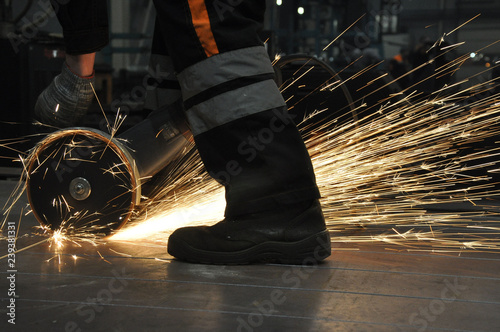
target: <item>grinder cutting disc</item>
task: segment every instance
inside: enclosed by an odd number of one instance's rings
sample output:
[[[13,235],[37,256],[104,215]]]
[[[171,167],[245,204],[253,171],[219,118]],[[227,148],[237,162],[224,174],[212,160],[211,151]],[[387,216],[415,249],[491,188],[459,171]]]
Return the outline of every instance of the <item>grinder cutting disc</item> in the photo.
[[[106,133],[91,129],[75,128],[58,131],[50,135],[37,145],[28,164],[27,192],[29,201],[34,214],[41,224],[53,230],[64,229],[71,232],[88,232],[108,234],[112,231],[120,228],[128,221],[140,196],[140,185],[135,164],[125,148],[116,139],[112,139]]]

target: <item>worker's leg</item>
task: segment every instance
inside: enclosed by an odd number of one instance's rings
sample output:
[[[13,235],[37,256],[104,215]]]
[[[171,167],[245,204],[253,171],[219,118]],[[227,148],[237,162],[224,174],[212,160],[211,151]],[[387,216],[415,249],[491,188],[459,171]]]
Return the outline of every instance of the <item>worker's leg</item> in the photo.
[[[299,133],[287,112],[285,103],[273,79],[274,73],[270,60],[258,36],[258,31],[264,15],[265,1],[240,1],[230,8],[220,8],[220,2],[192,0],[156,0],[155,4],[165,40],[177,71],[187,116],[200,154],[207,170],[215,179],[225,186],[227,202],[224,221],[210,227],[189,227],[176,230],[169,239],[169,252],[177,258],[193,261],[216,263],[243,263],[276,259],[286,262],[302,263],[308,259],[321,260],[330,254],[329,238],[318,200],[319,194],[310,158]]]

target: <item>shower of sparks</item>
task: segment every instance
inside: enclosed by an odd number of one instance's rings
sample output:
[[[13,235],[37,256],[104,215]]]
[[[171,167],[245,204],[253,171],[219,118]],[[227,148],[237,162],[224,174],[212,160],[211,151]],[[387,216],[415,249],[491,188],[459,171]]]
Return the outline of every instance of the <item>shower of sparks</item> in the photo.
[[[359,99],[340,111],[353,114],[350,120],[344,117],[325,117],[329,110],[323,105],[317,105],[318,109],[306,116],[300,127],[311,157],[322,196],[322,205],[333,242],[396,244],[409,251],[458,252],[465,250],[500,250],[500,195],[499,184],[494,181],[500,170],[496,161],[500,153],[497,142],[489,142],[491,146],[475,151],[470,145],[490,140],[498,135],[500,119],[500,96],[492,92],[499,82],[493,81],[466,85],[470,79],[445,87],[425,98],[413,86],[400,93],[387,96],[376,105],[369,105]],[[173,161],[157,176],[150,180],[156,189],[146,195],[126,226],[107,239],[116,241],[165,242],[173,230],[183,226],[210,225],[224,218],[224,189],[207,175],[193,144],[189,144],[182,157]],[[94,235],[97,225],[74,229],[71,223],[87,215],[88,211],[80,211],[63,222],[60,230],[52,231],[42,227],[43,232],[51,234],[47,241],[53,249],[62,250],[67,243],[77,244],[84,241],[97,245],[98,237]],[[312,92],[334,91],[344,88],[345,83],[373,69],[374,65],[342,81],[336,75]],[[441,67],[429,79],[455,74],[468,59],[468,55],[463,55]],[[4,223],[14,205],[21,197],[24,182],[20,181],[17,189],[6,206]],[[282,91],[288,89],[302,79],[307,72],[295,77],[281,86]],[[111,136],[115,135],[124,118],[117,117],[113,126],[108,123]],[[72,209],[61,196],[53,201],[63,211]],[[115,177],[122,176],[116,165],[102,171]],[[292,108],[304,99],[293,95],[286,101]],[[21,160],[24,168],[24,180],[27,176],[26,161],[36,156],[36,152]],[[458,49],[459,44],[445,46],[447,52]],[[383,78],[379,77],[369,81],[361,90]],[[375,93],[388,85],[387,84],[364,96]],[[68,155],[75,146],[67,145]],[[42,166],[47,160],[42,160],[37,163]],[[440,41],[431,47],[439,47]]]
[[[500,147],[464,154],[460,152],[470,144],[487,139],[499,132],[496,125],[500,120],[500,105],[497,94],[465,105],[460,104],[479,85],[454,95],[455,102],[451,103],[433,96],[424,100],[408,100],[380,105],[377,111],[359,121],[338,124],[335,119],[303,134],[312,159],[321,193],[324,212],[333,242],[379,242],[402,245],[409,251],[430,246],[432,251],[477,249],[500,250],[498,208],[487,200],[499,198],[500,193],[489,175],[471,175],[470,173],[496,163],[483,160],[500,155]],[[197,154],[193,154],[188,161],[179,164],[159,186],[161,190],[153,197],[145,200],[145,207],[139,217],[110,239],[116,240],[165,240],[174,229],[187,225],[212,224],[223,217],[224,203],[223,190],[215,182],[203,175]],[[466,211],[454,213],[440,207],[451,204],[455,208],[467,207]]]
[[[154,241],[165,241],[170,233],[180,227],[187,225],[197,225],[212,224],[222,218],[225,204],[223,188],[206,174],[201,161],[191,142],[186,148],[186,154],[181,158],[172,162],[160,175],[161,180],[156,186],[156,190],[151,193],[149,197],[145,197],[139,208],[138,216],[115,234],[109,238],[115,240],[121,240],[148,239]]]
[[[500,170],[495,161],[500,154],[500,149],[495,146],[479,151],[472,151],[471,144],[489,140],[497,135],[500,118],[500,96],[495,94],[473,100],[476,95],[492,91],[495,82],[490,81],[461,88],[457,93],[455,85],[447,86],[425,98],[419,92],[407,90],[404,99],[401,94],[389,96],[377,105],[362,104],[355,109],[361,120],[341,121],[337,118],[315,122],[313,118],[326,112],[324,108],[318,109],[305,118],[300,127],[312,159],[321,193],[324,212],[333,242],[398,244],[408,251],[425,250],[435,252],[446,252],[468,250],[499,250],[500,213],[500,191],[493,179]],[[174,229],[188,225],[210,225],[223,218],[224,200],[222,188],[207,177],[198,167],[202,163],[194,152],[190,159],[174,166],[159,184],[157,193],[144,201],[144,207],[137,219],[113,236],[112,240],[134,240],[165,241]],[[455,70],[464,63],[459,59],[447,64],[445,68],[437,68],[436,73]],[[317,91],[332,90],[340,87],[337,77]],[[282,86],[288,88],[299,80],[292,77],[291,82],[285,82]],[[287,101],[293,108],[295,95]]]

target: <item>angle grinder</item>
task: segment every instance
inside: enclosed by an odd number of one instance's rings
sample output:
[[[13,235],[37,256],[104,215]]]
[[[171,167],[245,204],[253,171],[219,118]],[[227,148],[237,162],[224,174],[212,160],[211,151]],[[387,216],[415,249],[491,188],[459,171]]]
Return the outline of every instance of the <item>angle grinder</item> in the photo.
[[[27,175],[26,186],[29,203],[36,218],[41,225],[52,230],[64,228],[68,231],[100,233],[108,234],[120,228],[132,217],[135,208],[141,201],[141,185],[173,160],[189,145],[192,138],[182,107],[181,100],[177,104],[156,111],[143,121],[116,137],[99,130],[79,127],[63,129],[50,134],[37,144],[27,162]]]

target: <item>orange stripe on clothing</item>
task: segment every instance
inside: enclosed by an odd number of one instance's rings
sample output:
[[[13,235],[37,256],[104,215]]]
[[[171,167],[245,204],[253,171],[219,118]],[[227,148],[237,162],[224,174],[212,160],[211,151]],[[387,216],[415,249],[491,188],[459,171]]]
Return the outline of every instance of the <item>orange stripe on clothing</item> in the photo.
[[[188,0],[192,18],[192,22],[198,37],[205,52],[208,57],[218,54],[219,52],[214,36],[212,32],[208,12],[204,0]]]

